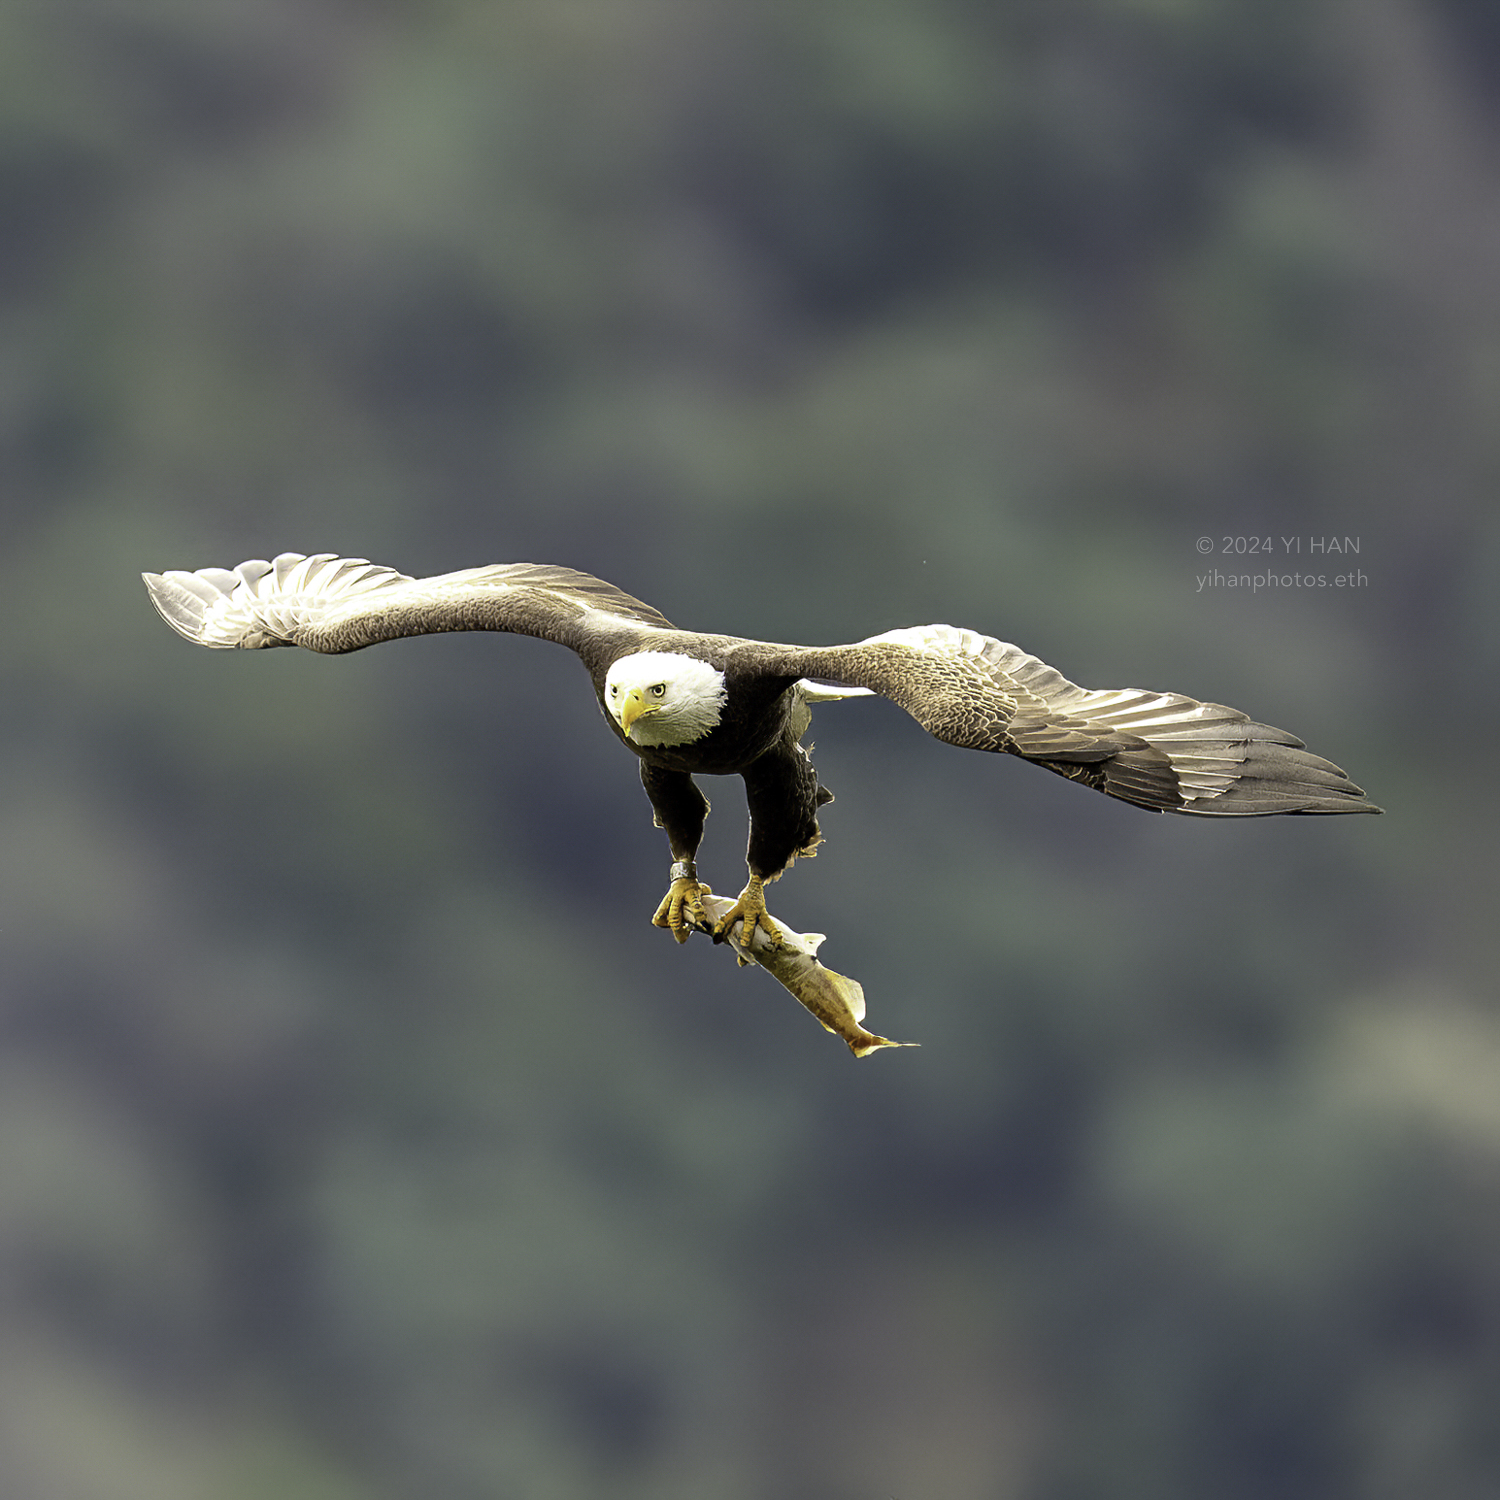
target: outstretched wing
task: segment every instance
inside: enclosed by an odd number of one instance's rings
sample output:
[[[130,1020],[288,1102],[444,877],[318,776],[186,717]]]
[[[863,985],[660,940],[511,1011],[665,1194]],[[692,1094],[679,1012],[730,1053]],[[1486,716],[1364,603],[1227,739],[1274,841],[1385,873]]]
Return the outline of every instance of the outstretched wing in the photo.
[[[869,688],[899,704],[935,737],[962,748],[1012,753],[1127,802],[1151,810],[1213,815],[1380,812],[1339,767],[1308,752],[1298,737],[1251,720],[1238,710],[1172,693],[1083,689],[1019,647],[945,624],[894,631],[852,645],[823,648],[753,646],[760,670],[816,677]]]
[[[578,650],[582,633],[614,627],[672,629],[657,611],[601,580],[567,568],[532,564],[504,564],[419,579],[358,559],[284,553],[273,561],[251,560],[234,568],[142,574],[154,606],[175,631],[197,644],[215,648],[298,646],[325,653],[345,653],[399,637],[451,631],[482,630],[520,633],[556,641]]]

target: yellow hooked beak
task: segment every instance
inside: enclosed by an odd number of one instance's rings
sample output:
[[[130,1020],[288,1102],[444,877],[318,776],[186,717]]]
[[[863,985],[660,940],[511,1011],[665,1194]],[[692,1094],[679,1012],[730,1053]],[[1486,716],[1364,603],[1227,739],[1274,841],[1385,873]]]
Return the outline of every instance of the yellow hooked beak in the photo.
[[[619,712],[619,722],[627,737],[631,736],[632,726],[640,719],[658,711],[659,705],[649,702],[640,688],[633,688],[626,695]]]

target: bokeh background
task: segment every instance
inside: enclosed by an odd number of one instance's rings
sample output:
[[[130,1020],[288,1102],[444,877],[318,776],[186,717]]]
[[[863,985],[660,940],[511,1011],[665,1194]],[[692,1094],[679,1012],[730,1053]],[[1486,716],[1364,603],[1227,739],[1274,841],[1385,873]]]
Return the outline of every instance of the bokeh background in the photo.
[[[1500,24],[1475,0],[24,0],[0,8],[0,1481],[9,1500],[1337,1500],[1480,1500],[1500,1487],[1500,1062],[1494,869],[1500,355]],[[865,984],[874,1028],[923,1046],[857,1062],[766,977],[648,927],[669,860],[629,761],[604,729],[578,664],[548,645],[497,636],[410,640],[344,659],[191,650],[155,619],[137,575],[286,551],[362,554],[417,575],[503,560],[559,561],[607,576],[686,626],[821,643],[937,619],[1014,639],[1088,685],[1169,687],[1243,707],[1345,765],[1389,815],[1236,823],[1149,817],[1021,765],[941,748],[887,704],[829,705],[815,723],[829,843],[774,891],[773,909]],[[719,783],[701,868],[721,892],[742,880],[743,796]]]

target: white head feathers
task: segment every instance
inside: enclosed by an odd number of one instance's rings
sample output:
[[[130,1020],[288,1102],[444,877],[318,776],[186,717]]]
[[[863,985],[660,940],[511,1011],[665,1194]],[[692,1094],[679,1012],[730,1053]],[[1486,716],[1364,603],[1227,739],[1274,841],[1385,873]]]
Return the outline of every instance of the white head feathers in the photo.
[[[611,665],[606,677],[604,699],[606,710],[635,745],[669,747],[690,743],[703,737],[718,725],[726,695],[723,674],[699,659],[675,653],[648,651],[620,658]]]

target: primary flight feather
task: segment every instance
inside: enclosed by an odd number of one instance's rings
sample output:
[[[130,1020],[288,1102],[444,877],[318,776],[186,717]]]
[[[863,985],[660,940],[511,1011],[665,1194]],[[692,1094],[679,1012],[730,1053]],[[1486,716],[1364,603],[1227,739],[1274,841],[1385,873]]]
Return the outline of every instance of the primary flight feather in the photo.
[[[695,862],[709,806],[692,776],[736,774],[744,780],[750,817],[747,885],[714,930],[721,940],[742,920],[741,946],[748,949],[758,926],[775,942],[762,888],[819,843],[818,809],[831,800],[801,743],[814,702],[873,693],[897,703],[933,736],[957,747],[1013,754],[1147,810],[1213,816],[1380,812],[1340,768],[1308,752],[1300,739],[1225,707],[1162,691],[1083,689],[1019,648],[970,630],[940,624],[892,631],[852,644],[813,648],[677,630],[659,612],[597,578],[557,565],[501,564],[418,580],[361,559],[289,553],[235,568],[143,574],[152,602],[169,625],[190,641],[213,648],[296,646],[336,655],[404,636],[474,629],[525,634],[563,644],[581,657],[612,730],[639,758],[642,781],[672,854],[669,890],[652,918],[682,942],[704,916]]]

